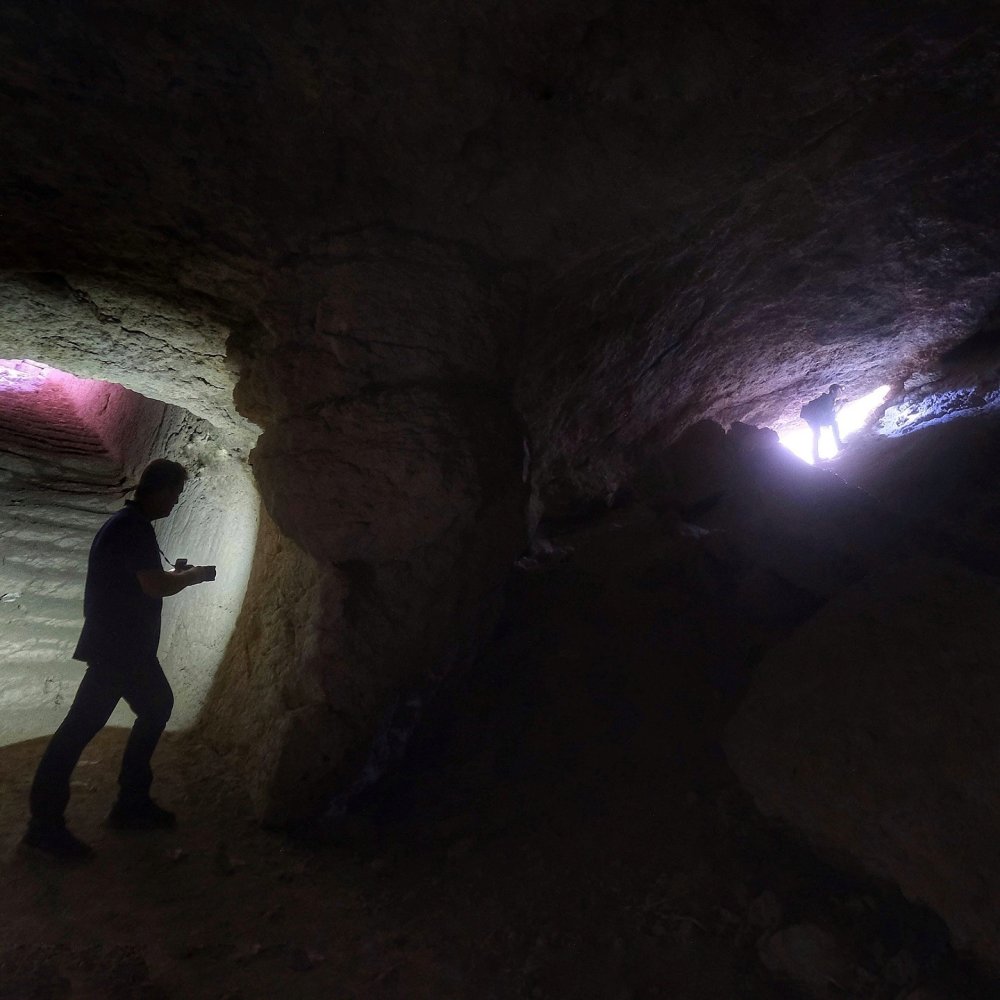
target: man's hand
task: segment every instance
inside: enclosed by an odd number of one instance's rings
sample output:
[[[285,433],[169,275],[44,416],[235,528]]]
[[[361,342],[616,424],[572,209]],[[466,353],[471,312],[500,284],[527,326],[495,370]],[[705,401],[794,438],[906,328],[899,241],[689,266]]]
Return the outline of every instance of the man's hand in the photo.
[[[172,596],[189,587],[200,583],[214,581],[216,577],[216,566],[196,566],[169,572],[158,570],[139,571],[137,575],[143,592],[152,597],[165,597]]]

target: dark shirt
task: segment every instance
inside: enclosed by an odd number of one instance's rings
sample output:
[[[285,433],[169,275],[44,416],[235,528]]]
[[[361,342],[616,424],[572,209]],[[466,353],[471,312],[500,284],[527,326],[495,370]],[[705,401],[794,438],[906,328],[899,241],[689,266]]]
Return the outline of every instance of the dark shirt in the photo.
[[[836,406],[837,398],[835,393],[827,392],[812,400],[803,407],[801,416],[813,427],[832,425],[836,420]]]
[[[127,501],[125,507],[109,518],[96,534],[89,555],[84,601],[85,622],[73,658],[91,663],[126,659],[130,661],[155,659],[159,641],[162,598],[146,596],[139,583],[137,571],[161,569],[159,550],[152,523],[134,502]]]

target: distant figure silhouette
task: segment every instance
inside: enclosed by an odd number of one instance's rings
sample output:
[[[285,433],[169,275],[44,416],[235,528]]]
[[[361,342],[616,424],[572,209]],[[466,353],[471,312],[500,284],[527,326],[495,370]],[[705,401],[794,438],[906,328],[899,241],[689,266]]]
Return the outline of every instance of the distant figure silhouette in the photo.
[[[137,715],[121,763],[119,797],[107,820],[116,828],[143,829],[174,826],[174,815],[154,802],[149,793],[152,781],[151,758],[173,708],[173,694],[157,658],[162,600],[190,586],[215,579],[215,566],[188,567],[179,559],[174,571],[164,571],[152,521],[168,516],[178,501],[188,475],[183,465],[160,458],[145,467],[132,500],[105,522],[94,538],[89,555],[84,600],[85,622],[73,657],[88,665],[72,706],[41,758],[30,792],[31,819],[22,843],[68,860],[91,857],[92,849],[66,829],[64,815],[70,796],[70,777],[85,747],[106,722],[122,697]]]
[[[800,417],[805,420],[812,430],[813,438],[813,454],[814,464],[819,462],[819,454],[820,432],[823,427],[830,427],[838,450],[844,447],[840,437],[836,414],[836,407],[841,386],[835,383],[830,385],[828,391],[805,404],[800,411]]]

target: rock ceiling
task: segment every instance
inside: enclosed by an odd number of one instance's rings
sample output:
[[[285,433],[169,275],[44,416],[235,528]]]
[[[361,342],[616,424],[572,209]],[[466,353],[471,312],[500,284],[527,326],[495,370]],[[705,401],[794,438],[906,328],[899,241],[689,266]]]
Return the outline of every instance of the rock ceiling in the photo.
[[[474,271],[494,308],[478,325],[460,314],[449,317],[452,354],[479,353],[482,324],[501,346],[501,378],[516,385],[539,454],[560,453],[572,466],[596,462],[661,418],[681,425],[700,415],[773,421],[794,411],[801,396],[833,376],[857,390],[909,371],[974,330],[998,294],[997,8],[988,3],[677,3],[648,5],[592,2],[474,5],[218,3],[209,8],[110,2],[73,9],[57,3],[8,4],[2,16],[3,193],[2,262],[10,268],[60,273],[97,272],[177,298],[197,298],[228,317],[268,317],[267,300],[343,282],[337,269],[364,260],[365,305],[391,311],[393,268]],[[442,299],[431,290],[396,309],[401,349],[414,318],[438,314]],[[364,333],[365,316],[337,320]]]

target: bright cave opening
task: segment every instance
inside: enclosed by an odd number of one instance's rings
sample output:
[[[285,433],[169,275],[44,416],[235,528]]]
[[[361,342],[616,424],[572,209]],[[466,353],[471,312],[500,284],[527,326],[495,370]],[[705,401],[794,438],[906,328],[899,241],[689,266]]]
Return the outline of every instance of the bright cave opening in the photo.
[[[869,425],[874,414],[885,403],[890,391],[890,385],[883,385],[856,399],[847,400],[838,410],[837,419],[841,440],[846,443],[848,439]],[[798,419],[777,431],[781,444],[808,464],[813,464],[813,432],[803,419]],[[819,456],[821,461],[837,458],[838,451],[829,427],[820,431]]]
[[[102,522],[128,498],[142,468],[153,457],[168,457],[183,463],[191,476],[174,514],[155,524],[160,547],[170,561],[179,557],[219,567],[218,580],[209,587],[192,588],[164,602],[160,658],[177,698],[169,728],[186,729],[197,717],[234,627],[249,577],[258,523],[258,494],[244,463],[228,451],[222,431],[185,409],[147,397],[112,382],[81,378],[27,358],[0,361],[0,746],[48,734],[60,725],[85,668],[71,658],[82,623],[82,599],[90,541]],[[131,725],[131,713],[122,701],[110,724]]]

